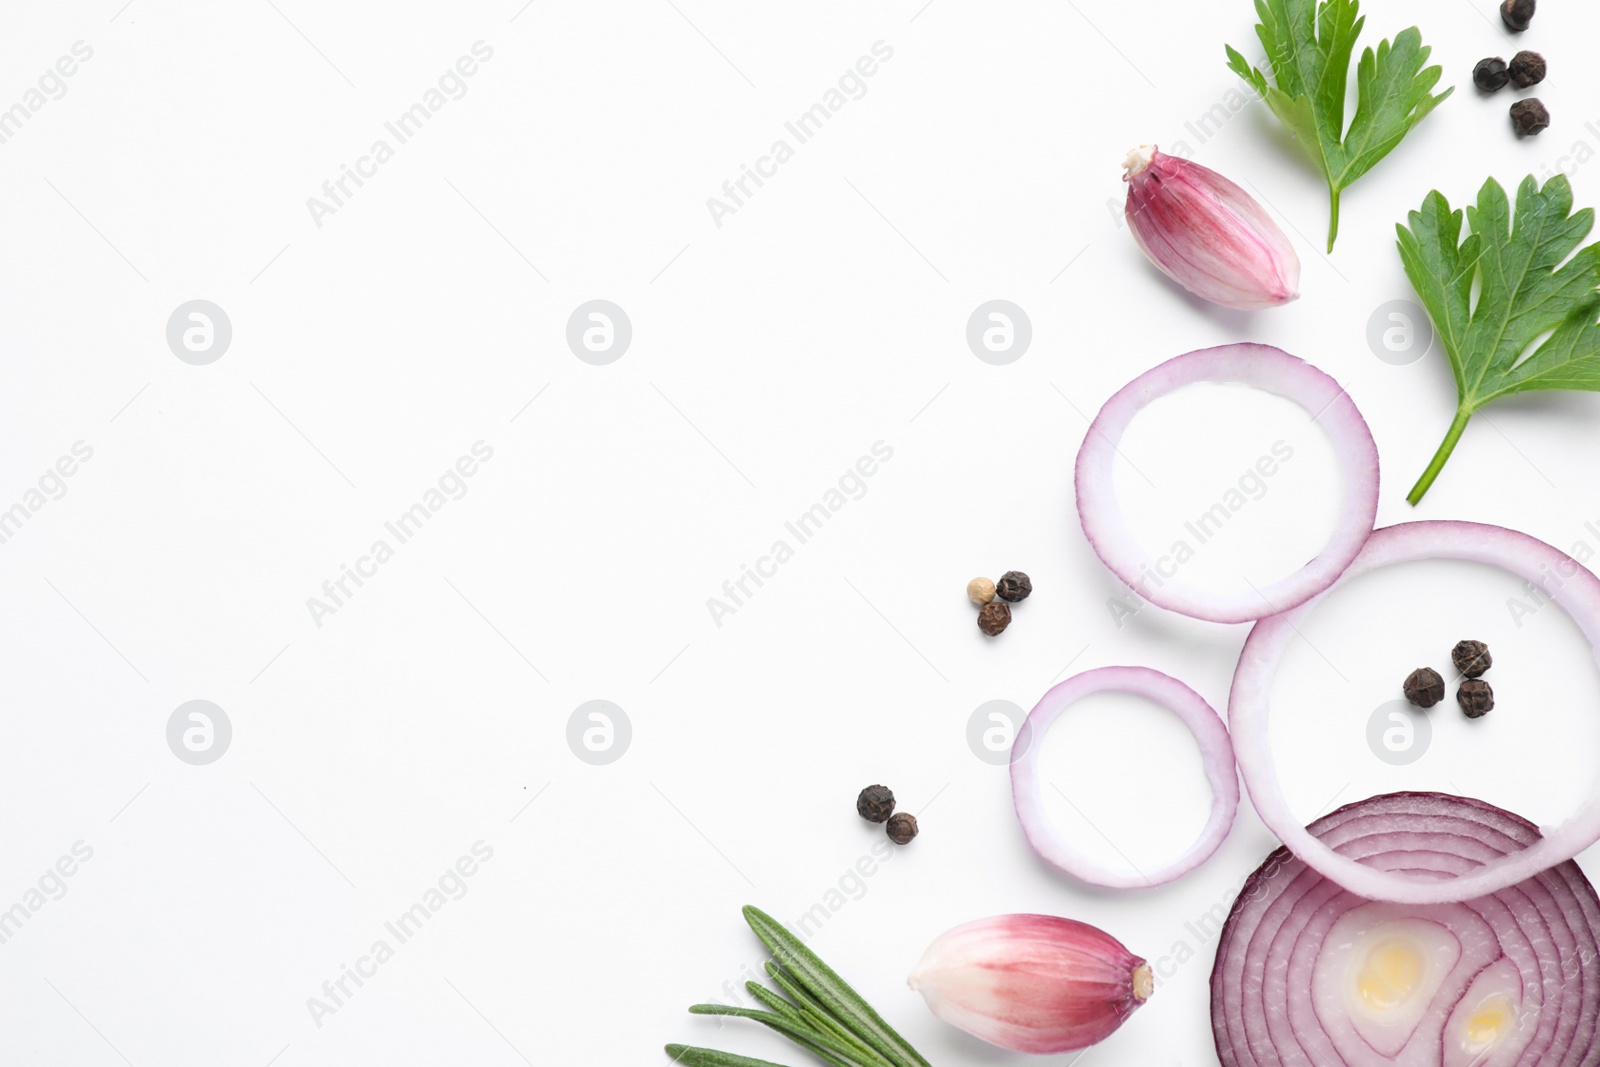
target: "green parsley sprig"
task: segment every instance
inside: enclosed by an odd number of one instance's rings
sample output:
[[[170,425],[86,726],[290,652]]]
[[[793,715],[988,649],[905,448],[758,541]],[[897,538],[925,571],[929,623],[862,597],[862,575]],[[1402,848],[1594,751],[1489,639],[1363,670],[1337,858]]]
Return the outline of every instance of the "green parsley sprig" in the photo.
[[[929,1067],[927,1061],[868,1005],[866,1001],[781,924],[752,905],[742,909],[747,923],[773,954],[766,966],[767,974],[788,999],[755,982],[746,982],[747,992],[769,1010],[764,1011],[713,1004],[694,1004],[690,1013],[747,1018],[764,1024],[833,1067]],[[674,1044],[665,1046],[669,1056],[684,1067],[781,1067],[769,1062],[703,1048]]]
[[[1441,192],[1431,191],[1419,211],[1409,212],[1409,226],[1397,225],[1399,251],[1408,277],[1418,292],[1451,363],[1458,390],[1458,410],[1443,442],[1407,498],[1415,506],[1428,491],[1458,442],[1472,414],[1500,397],[1535,390],[1600,390],[1600,242],[1577,250],[1594,226],[1593,210],[1572,211],[1573,195],[1566,176],[1555,176],[1541,188],[1531,174],[1518,188],[1514,222],[1506,192],[1492,177],[1482,186],[1476,205],[1464,209],[1471,235],[1461,240],[1463,211],[1453,211]],[[1480,292],[1473,303],[1474,281]],[[1548,331],[1549,336],[1529,350]]]
[[[1329,252],[1338,233],[1340,194],[1398,145],[1402,138],[1454,89],[1431,95],[1442,73],[1440,66],[1424,67],[1431,50],[1422,44],[1420,33],[1414,26],[1363,52],[1358,69],[1358,107],[1347,131],[1344,123],[1347,80],[1356,41],[1365,23],[1355,0],[1255,0],[1260,22],[1256,28],[1276,85],[1269,84],[1267,78],[1231,46],[1226,47],[1229,68],[1251,84],[1319,166],[1327,180],[1330,198]]]

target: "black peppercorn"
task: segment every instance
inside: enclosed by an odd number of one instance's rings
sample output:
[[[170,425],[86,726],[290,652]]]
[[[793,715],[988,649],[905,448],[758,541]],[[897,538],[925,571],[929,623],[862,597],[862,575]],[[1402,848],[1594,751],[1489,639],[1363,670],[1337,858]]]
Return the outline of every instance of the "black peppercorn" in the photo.
[[[1011,610],[1009,604],[1001,600],[995,600],[983,605],[978,614],[978,626],[983,633],[990,636],[996,636],[1005,630],[1011,622]]]
[[[916,818],[908,813],[901,812],[891,817],[887,823],[886,832],[891,841],[898,845],[905,845],[917,836],[919,828]]]
[[[1407,700],[1414,705],[1424,708],[1430,708],[1441,701],[1445,694],[1445,684],[1441,676],[1434,670],[1424,667],[1416,670],[1406,677],[1403,687]]]
[[[1462,683],[1458,690],[1457,701],[1465,715],[1470,718],[1480,718],[1494,708],[1494,697],[1492,689],[1488,683],[1478,679],[1470,679]]]
[[[882,823],[888,820],[894,812],[895,800],[893,792],[883,785],[875,784],[864,788],[860,791],[856,804],[856,810],[861,817],[873,823]]]
[[[1494,92],[1504,87],[1510,79],[1506,62],[1498,57],[1490,57],[1480,61],[1473,70],[1473,80],[1477,88],[1485,92]]]
[[[1543,81],[1547,73],[1546,61],[1540,54],[1532,51],[1525,50],[1517,53],[1510,62],[1508,70],[1511,81],[1519,88],[1526,88]]]
[[[1007,601],[1016,602],[1026,599],[1032,592],[1031,581],[1027,574],[1015,570],[1004,573],[996,584],[996,592],[998,596]]]
[[[1514,31],[1519,32],[1526,30],[1535,14],[1536,6],[1536,0],[1503,0],[1500,9],[1503,21],[1508,28]]]
[[[1455,645],[1451,654],[1452,662],[1458,672],[1468,678],[1478,678],[1492,666],[1493,661],[1486,644],[1475,640],[1462,640]]]
[[[1510,109],[1510,115],[1517,133],[1522,136],[1537,135],[1550,125],[1550,113],[1536,97],[1515,102]]]

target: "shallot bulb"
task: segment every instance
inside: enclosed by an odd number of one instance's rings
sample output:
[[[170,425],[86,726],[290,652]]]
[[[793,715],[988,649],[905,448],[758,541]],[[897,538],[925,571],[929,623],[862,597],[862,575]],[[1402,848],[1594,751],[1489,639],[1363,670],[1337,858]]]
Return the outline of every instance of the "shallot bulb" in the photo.
[[[1154,991],[1150,966],[1111,936],[1087,924],[1053,916],[1014,914],[976,920],[950,930],[932,942],[908,980],[910,987],[922,993],[931,1011],[939,1018],[991,1044],[1014,1051],[1043,1054],[1071,1051],[1094,1045],[1114,1032]]]
[[[1226,307],[1250,310],[1280,305],[1298,298],[1300,263],[1287,237],[1254,199],[1234,182],[1197,163],[1161,153],[1156,146],[1146,145],[1131,151],[1124,162],[1128,194],[1124,211],[1136,241],[1154,265],[1191,293]]]

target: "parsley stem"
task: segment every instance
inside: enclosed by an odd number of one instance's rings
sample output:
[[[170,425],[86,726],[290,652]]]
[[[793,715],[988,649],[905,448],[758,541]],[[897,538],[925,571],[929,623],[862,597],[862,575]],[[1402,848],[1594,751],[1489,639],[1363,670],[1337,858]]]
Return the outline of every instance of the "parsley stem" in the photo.
[[[1336,186],[1330,183],[1329,187],[1330,197],[1330,220],[1327,252],[1332,253],[1339,225],[1340,189]]]
[[[1460,407],[1444,439],[1424,472],[1408,495],[1406,500],[1413,506],[1417,505],[1429,489],[1449,458],[1462,434],[1472,413]]]

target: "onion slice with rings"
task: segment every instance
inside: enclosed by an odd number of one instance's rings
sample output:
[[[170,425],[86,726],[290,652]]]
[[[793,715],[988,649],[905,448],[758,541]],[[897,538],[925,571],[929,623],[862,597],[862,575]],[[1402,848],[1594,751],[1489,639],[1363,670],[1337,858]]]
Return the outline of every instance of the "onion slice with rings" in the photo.
[[[1374,528],[1379,492],[1379,464],[1375,443],[1365,420],[1338,382],[1316,367],[1277,348],[1263,344],[1241,343],[1190,352],[1172,359],[1135,378],[1107,401],[1091,424],[1076,460],[1075,481],[1078,513],[1087,541],[1108,569],[1143,598],[1162,607],[1201,620],[1223,623],[1250,622],[1299,605],[1332,585],[1357,554]],[[1112,473],[1120,439],[1135,416],[1149,404],[1184,387],[1201,382],[1247,384],[1294,401],[1308,411],[1330,436],[1339,465],[1345,506],[1329,541],[1317,556],[1299,570],[1262,588],[1245,593],[1207,593],[1173,578],[1149,579],[1157,567],[1129,532],[1116,496]]]
[[[1259,817],[1299,860],[1345,889],[1368,899],[1414,904],[1450,903],[1498,892],[1565,861],[1600,840],[1600,789],[1562,825],[1542,838],[1444,878],[1362,864],[1330,847],[1296,821],[1285,797],[1269,743],[1269,692],[1277,665],[1308,614],[1321,602],[1322,597],[1257,623],[1242,648],[1230,695],[1229,727],[1239,768]],[[1545,588],[1546,594],[1572,618],[1600,658],[1600,579],[1567,554],[1530,535],[1496,526],[1458,521],[1418,521],[1377,529],[1337,585],[1386,565],[1448,558],[1492,565]]]
[[[1199,866],[1215,852],[1231,829],[1241,796],[1228,731],[1213,708],[1187,685],[1151,668],[1118,665],[1087,671],[1056,685],[1041,698],[1015,736],[1011,767],[1014,805],[1026,838],[1041,858],[1086,883],[1111,888],[1141,888],[1164,884]],[[1173,712],[1194,735],[1214,799],[1208,821],[1198,838],[1182,856],[1155,871],[1126,873],[1105,868],[1082,853],[1060,836],[1044,807],[1038,757],[1045,733],[1063,711],[1084,697],[1107,690],[1143,696]]]
[[[1280,847],[1244,884],[1221,931],[1210,984],[1213,1034],[1222,1067],[1391,1067],[1548,1067],[1600,1065],[1600,898],[1575,862],[1569,860],[1507,888],[1460,903],[1417,905],[1374,902],[1342,889]],[[1415,876],[1456,881],[1490,863],[1537,847],[1539,832],[1529,822],[1484,802],[1436,793],[1395,793],[1350,804],[1313,823],[1306,831],[1338,855],[1374,871],[1405,869]]]

